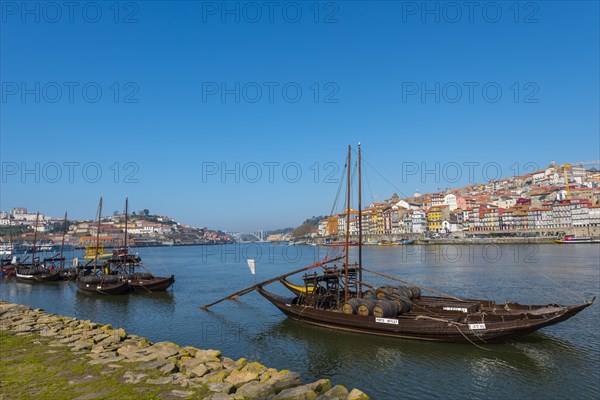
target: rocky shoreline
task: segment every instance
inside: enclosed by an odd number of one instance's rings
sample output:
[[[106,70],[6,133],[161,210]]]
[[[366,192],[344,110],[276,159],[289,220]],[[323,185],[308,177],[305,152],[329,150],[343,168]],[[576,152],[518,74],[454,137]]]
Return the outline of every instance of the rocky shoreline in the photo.
[[[237,400],[256,399],[285,400],[369,400],[368,396],[358,389],[348,390],[340,384],[333,387],[329,379],[322,379],[309,384],[303,384],[300,375],[294,372],[270,368],[243,358],[236,361],[222,355],[219,350],[204,350],[188,346],[182,347],[170,342],[151,343],[148,339],[128,333],[123,328],[113,329],[111,325],[104,325],[89,321],[47,313],[41,309],[33,309],[27,306],[8,303],[0,300],[0,334],[18,337],[36,337],[36,344],[56,348],[68,348],[89,366],[106,366],[114,377],[115,385],[130,384],[163,385],[169,388],[168,398],[199,398],[215,400],[233,399]]]

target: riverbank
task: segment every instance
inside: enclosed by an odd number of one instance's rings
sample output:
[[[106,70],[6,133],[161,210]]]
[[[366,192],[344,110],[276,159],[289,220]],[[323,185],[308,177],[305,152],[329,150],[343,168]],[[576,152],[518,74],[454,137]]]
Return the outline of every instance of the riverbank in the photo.
[[[555,244],[556,237],[479,237],[475,237],[471,238],[438,238],[434,239],[424,238],[415,240],[414,244],[427,245],[487,245],[492,244],[496,245],[501,244]]]
[[[413,244],[424,245],[477,245],[500,244],[556,244],[555,240],[559,238],[558,236],[526,236],[494,237],[482,236],[469,237],[427,238],[419,236],[412,237]],[[386,236],[382,236],[364,242],[364,246],[370,246],[374,247],[379,246],[381,241],[385,246],[396,245],[400,246],[399,242],[401,238]],[[292,243],[295,245],[323,245],[323,238],[313,238],[313,239]],[[600,239],[599,235],[590,237],[595,240]],[[351,237],[352,240],[357,241],[357,238]]]
[[[121,399],[189,399],[234,400],[256,399],[289,400],[368,400],[369,396],[356,389],[349,391],[341,385],[333,387],[328,378],[304,385],[299,374],[285,370],[277,370],[243,358],[236,361],[222,355],[219,350],[204,350],[188,346],[182,347],[170,342],[153,343],[145,338],[128,333],[124,329],[49,313],[21,305],[0,301],[0,369],[4,372],[0,378],[0,400],[25,398],[48,399],[58,398],[84,400],[116,398]]]

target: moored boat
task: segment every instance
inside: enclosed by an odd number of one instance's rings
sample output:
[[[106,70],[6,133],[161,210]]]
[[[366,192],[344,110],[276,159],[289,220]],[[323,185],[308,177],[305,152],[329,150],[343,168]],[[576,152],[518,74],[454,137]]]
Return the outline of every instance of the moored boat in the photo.
[[[117,295],[127,293],[129,290],[129,286],[127,282],[122,280],[118,275],[92,275],[88,276],[81,276],[77,278],[76,283],[78,290],[88,293],[110,295]]]
[[[111,265],[107,262],[99,268],[98,263],[99,253],[96,251],[94,259],[93,270],[90,268],[85,271],[85,275],[79,275],[76,279],[76,283],[78,290],[88,293],[107,295],[118,295],[128,292],[130,288],[128,282],[122,279],[111,270]],[[95,247],[98,250],[102,207],[102,196],[99,203],[97,223]]]
[[[123,275],[120,277],[124,280],[126,280],[132,290],[141,292],[146,291],[151,292],[164,291],[170,287],[174,282],[174,275],[170,275],[169,277],[157,277],[149,273],[136,273],[129,275]]]
[[[411,283],[405,280],[363,268],[361,245],[358,249],[358,262],[351,265],[349,261],[348,247],[350,227],[347,219],[346,231],[345,260],[339,267],[324,267],[329,263],[341,259],[320,262],[300,270],[262,282],[213,303],[200,307],[205,309],[226,299],[238,297],[255,290],[291,319],[300,322],[339,330],[373,335],[446,342],[487,343],[501,342],[519,337],[568,319],[593,304],[596,297],[577,305],[523,305],[513,302],[499,304],[490,300],[480,300],[464,299]],[[289,283],[285,278],[295,273],[323,266],[323,271],[318,274],[304,275],[304,288]],[[363,271],[388,280],[402,283],[409,286],[384,285],[377,287],[363,280]],[[358,154],[358,243],[362,243],[360,144]],[[266,290],[265,286],[278,280],[296,295],[291,297],[281,296]],[[350,160],[351,152],[349,147],[347,165],[347,212],[350,213]],[[421,296],[426,291],[436,295]]]
[[[557,239],[554,240],[555,243],[564,244],[587,244],[600,243],[600,239],[595,239],[591,237],[577,237],[573,235],[566,235],[561,238]]]
[[[437,297],[424,297],[419,301],[413,303],[411,312],[385,317],[378,317],[372,314],[362,315],[356,313],[346,314],[338,307],[311,307],[300,297],[284,297],[272,293],[259,286],[257,291],[291,319],[304,323],[346,331],[402,338],[449,342],[491,343],[504,341],[531,333],[539,329],[566,320],[592,304],[593,300],[580,305],[570,306],[542,305],[521,305],[514,303],[499,304],[486,300],[473,300],[459,302],[451,298]],[[474,311],[462,312],[470,308]],[[440,314],[444,309],[449,312]]]
[[[20,266],[15,269],[15,276],[19,282],[55,282],[61,280],[61,276],[59,270],[51,270],[42,266],[32,266],[29,268],[25,266]]]
[[[47,266],[45,262],[41,262],[35,257],[36,253],[37,235],[37,228],[39,217],[39,211],[36,215],[34,227],[34,240],[31,252],[31,264],[19,264],[15,265],[15,275],[18,281],[23,282],[29,282],[33,283],[38,282],[55,282],[60,280],[61,278],[59,271],[53,265]]]
[[[139,292],[151,292],[164,291],[170,287],[174,282],[174,274],[167,277],[156,276],[151,273],[142,265],[140,255],[129,253],[127,245],[128,231],[128,198],[126,198],[125,209],[125,227],[123,247],[114,249],[112,256],[108,261],[112,269],[120,276],[122,280],[127,282],[132,291]],[[138,272],[143,269],[146,272]]]

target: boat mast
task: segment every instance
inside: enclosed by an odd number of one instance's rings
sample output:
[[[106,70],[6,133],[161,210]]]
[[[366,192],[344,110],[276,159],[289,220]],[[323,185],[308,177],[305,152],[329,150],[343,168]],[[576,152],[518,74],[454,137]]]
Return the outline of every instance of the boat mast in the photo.
[[[10,258],[12,259],[14,247],[13,246],[13,237],[12,222],[12,218],[11,220],[12,215],[9,215],[8,220],[9,218],[9,242],[10,254]]]
[[[346,222],[345,249],[345,277],[344,298],[344,302],[348,302],[348,280],[349,246],[350,224],[350,212],[351,190],[351,146],[348,145],[347,173],[347,199]]]
[[[126,195],[125,212],[125,224],[124,243],[124,247],[126,251],[127,249],[127,243],[128,225],[128,198]]]
[[[35,253],[37,238],[37,229],[39,217],[39,212],[36,213],[36,218],[34,228],[34,239],[32,249],[32,268],[35,268]]]
[[[99,207],[98,212],[98,217],[97,226],[95,251],[94,266],[94,274],[96,274],[97,268],[97,264],[99,248],[99,234],[101,221],[102,201],[102,197],[100,197]]]
[[[67,212],[65,212],[64,219],[64,226],[61,244],[60,259],[61,259],[60,270],[62,271],[64,267],[64,260],[63,253],[65,240],[65,236],[67,231],[68,226],[67,225]]]
[[[362,297],[362,200],[361,167],[361,145],[359,141],[358,146],[358,161],[357,159],[358,167],[358,228],[359,232],[358,241],[358,252],[359,274],[359,286],[358,297]]]

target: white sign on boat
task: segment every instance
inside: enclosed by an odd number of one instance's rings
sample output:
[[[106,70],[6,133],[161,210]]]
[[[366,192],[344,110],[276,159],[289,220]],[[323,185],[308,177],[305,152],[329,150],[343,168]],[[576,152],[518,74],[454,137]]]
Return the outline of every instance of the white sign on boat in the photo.
[[[484,323],[480,323],[482,324],[469,324],[469,329],[473,330],[477,330],[486,329],[486,327]]]
[[[379,323],[391,324],[398,325],[399,321],[396,319],[380,318],[376,318],[376,322]]]

